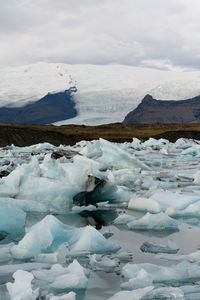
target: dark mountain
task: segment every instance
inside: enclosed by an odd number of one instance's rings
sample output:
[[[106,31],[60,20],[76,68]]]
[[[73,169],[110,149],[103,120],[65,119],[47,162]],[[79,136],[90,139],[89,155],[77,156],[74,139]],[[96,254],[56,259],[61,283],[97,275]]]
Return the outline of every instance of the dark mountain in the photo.
[[[123,122],[125,124],[141,124],[150,123],[148,124],[157,123],[189,123],[200,122],[200,96],[195,97],[190,99],[177,101],[168,101],[158,100],[154,99],[151,95],[146,95],[142,101],[138,106],[138,107],[129,113],[128,113]]]
[[[74,87],[62,92],[56,93],[50,94],[50,93],[41,99],[33,103],[28,104],[22,107],[0,107],[0,123],[26,124],[47,124],[63,120],[69,119],[75,117],[77,113],[74,102],[72,97],[72,93],[77,91],[75,87]]]

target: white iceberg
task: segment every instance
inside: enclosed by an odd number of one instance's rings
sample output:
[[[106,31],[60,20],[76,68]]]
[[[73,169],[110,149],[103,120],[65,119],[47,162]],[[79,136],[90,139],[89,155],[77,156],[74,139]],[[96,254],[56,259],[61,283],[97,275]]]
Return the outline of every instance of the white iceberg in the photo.
[[[39,294],[39,289],[33,290],[31,284],[31,283],[34,278],[34,276],[30,273],[26,271],[21,270],[17,270],[13,275],[14,281],[15,279],[14,283],[10,283],[10,282],[6,284],[7,289],[9,293],[10,297],[11,300],[35,300],[38,298]]]
[[[66,225],[59,221],[58,219],[51,215],[47,215],[44,219],[39,222],[31,227],[29,231],[19,243],[11,248],[12,255],[16,258],[22,259],[26,258],[30,258],[35,256],[41,253],[46,253],[55,252],[61,244],[68,242],[68,247],[71,253],[78,253],[82,252],[89,253],[110,253],[115,252],[121,248],[114,243],[109,240],[105,239],[102,234],[92,227],[91,226],[87,226],[83,228],[77,228]]]
[[[166,231],[179,231],[179,222],[171,218],[166,214],[162,212],[161,213],[155,214],[146,213],[143,217],[137,220],[135,220],[127,224],[128,228],[134,230],[146,230],[161,231],[165,230]]]

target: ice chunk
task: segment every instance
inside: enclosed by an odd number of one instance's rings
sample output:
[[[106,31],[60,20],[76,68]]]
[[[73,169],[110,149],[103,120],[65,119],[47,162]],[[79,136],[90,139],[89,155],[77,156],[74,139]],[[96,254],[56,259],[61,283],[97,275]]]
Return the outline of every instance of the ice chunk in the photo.
[[[153,284],[155,283],[170,284],[170,283],[175,284],[175,283],[180,284],[186,282],[192,281],[196,281],[200,280],[200,266],[198,265],[194,265],[187,262],[183,262],[179,264],[172,266],[160,266],[148,263],[140,264],[131,264],[129,263],[125,265],[122,269],[122,274],[127,280],[135,278],[137,278],[138,274],[142,269],[146,271],[152,280]]]
[[[44,204],[40,203],[37,201],[30,200],[26,200],[11,198],[0,198],[0,206],[13,207],[17,207],[21,209],[25,212],[47,212],[48,210],[48,209]]]
[[[131,144],[132,145],[130,146],[136,150],[140,150],[142,148],[141,141],[137,138],[133,138],[133,140]]]
[[[79,264],[77,260],[74,260],[68,267],[68,273],[58,276],[55,277],[53,282],[49,285],[52,289],[57,290],[76,289],[85,289],[87,285],[88,281],[87,277],[85,275],[83,267]]]
[[[142,211],[147,211],[153,213],[159,213],[161,210],[159,203],[154,200],[155,199],[147,198],[131,198],[129,202],[128,207],[130,209]]]
[[[200,262],[200,250],[198,250],[198,251],[190,253],[190,254],[181,255],[181,254],[170,255],[166,254],[157,255],[157,258],[162,259],[178,261],[186,261],[186,260],[192,263],[196,262]]]
[[[185,300],[184,293],[180,288],[172,287],[160,287],[162,288],[157,288],[152,290],[145,295],[145,300],[166,299],[174,300],[172,299]]]
[[[12,259],[12,256],[10,250],[13,245],[14,247],[14,243],[10,243],[10,244],[3,245],[5,244],[0,245],[0,260],[1,264],[3,261],[4,263],[7,262]]]
[[[148,286],[150,287],[144,287],[146,288],[139,289],[132,291],[121,291],[115,294],[115,295],[108,299],[109,300],[139,300],[149,292],[153,289],[153,286]]]
[[[90,256],[90,267],[95,271],[102,271],[110,273],[111,272],[115,272],[118,270],[116,270],[119,266],[119,260],[117,259],[110,259],[110,258],[106,256],[99,255],[93,254],[95,255]]]
[[[8,234],[12,235],[10,236],[12,237],[16,237],[24,233],[26,216],[26,213],[22,212],[24,211],[19,208],[15,207],[10,207],[0,206],[0,232]]]
[[[15,264],[1,265],[0,268],[0,275],[10,275],[14,273],[15,272],[20,269],[26,271],[31,271],[37,269],[49,269],[51,266],[51,264],[43,263],[24,263],[20,264]]]
[[[191,146],[188,148],[184,150],[183,150],[181,154],[184,155],[189,155],[193,156],[197,157],[195,156],[199,157],[200,155],[200,145],[195,145]]]
[[[175,243],[171,240],[168,240],[168,244],[167,246],[163,245],[155,244],[157,243],[148,242],[144,242],[140,248],[142,252],[155,253],[177,253],[179,249]]]
[[[32,272],[34,276],[37,280],[42,281],[47,283],[49,287],[55,290],[60,291],[68,289],[74,290],[77,289],[82,289],[86,288],[88,280],[86,276],[85,275],[84,268],[79,264],[77,260],[75,260],[66,268],[62,267],[60,264],[56,264],[52,266],[50,270],[36,270]]]
[[[124,251],[111,255],[112,260],[113,259],[117,259],[121,262],[123,263],[128,262],[133,260],[133,254],[131,253],[125,252],[127,251]]]
[[[76,294],[74,292],[70,292],[68,293],[63,295],[57,296],[52,296],[48,299],[51,300],[76,300]]]
[[[131,221],[133,222],[128,223],[128,227],[133,230],[145,230],[164,231],[162,230],[169,231],[178,231],[179,229],[179,222],[171,218],[166,214],[162,212],[161,213],[155,214],[146,213],[143,217],[137,220]]]
[[[71,253],[77,252],[98,253],[108,253],[115,252],[121,248],[109,240],[105,239],[102,234],[92,227],[91,226],[87,226],[83,228],[77,228],[66,225],[59,221],[58,219],[51,215],[47,215],[43,220],[32,226],[30,230],[18,244],[18,245],[12,247],[11,251],[14,257],[19,258],[28,258],[33,257],[41,253],[45,253],[52,252],[56,251],[59,246],[63,243],[67,242]],[[45,235],[43,234],[45,230]]]
[[[99,161],[107,164],[108,166],[113,167],[116,169],[127,168],[131,169],[134,168],[139,168],[148,170],[150,168],[142,162],[136,158],[135,157],[135,156],[130,154],[126,151],[120,148],[121,147],[108,141],[100,138],[99,143],[100,141],[100,145],[102,152],[102,156],[97,160]]]
[[[186,208],[187,208],[187,206],[196,202],[200,200],[198,195],[194,195],[193,193],[188,194],[174,193],[170,191],[165,191],[167,192],[161,191],[157,191],[149,198],[159,203],[160,206],[163,211],[164,211],[168,208],[172,208],[178,210],[182,210]]]
[[[138,273],[136,277],[134,278],[129,279],[129,281],[121,284],[121,288],[123,289],[130,290],[134,290],[139,288],[143,288],[148,286],[152,286],[152,279],[150,275],[143,269],[141,269]]]
[[[11,300],[36,300],[39,295],[39,289],[33,290],[31,284],[31,283],[33,279],[34,278],[32,274],[26,271],[21,270],[17,270],[13,275],[14,281],[15,279],[14,283],[10,283],[10,282],[6,284],[7,289],[9,293],[10,297]]]
[[[102,254],[116,252],[121,248],[116,244],[109,240],[105,239],[103,235],[91,226],[87,226],[87,227],[80,229],[79,228],[80,236],[78,240],[72,245],[71,249],[71,253],[77,253],[86,252],[91,254],[95,253],[98,254]]]
[[[133,216],[126,214],[121,214],[114,220],[114,224],[117,225],[126,225],[131,222],[137,219]]]
[[[139,169],[129,169],[125,168],[127,169],[113,170],[108,172],[108,179],[112,182],[118,185],[121,185],[131,187],[138,185],[141,183],[140,178]]]

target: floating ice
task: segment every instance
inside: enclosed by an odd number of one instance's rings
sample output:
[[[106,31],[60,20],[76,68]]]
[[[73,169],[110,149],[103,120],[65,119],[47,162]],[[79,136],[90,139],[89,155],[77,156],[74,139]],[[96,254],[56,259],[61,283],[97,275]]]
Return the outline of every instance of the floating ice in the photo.
[[[148,263],[140,264],[131,264],[129,263],[125,265],[122,269],[122,274],[128,281],[131,279],[137,278],[139,273],[141,270],[145,270],[152,281],[154,285],[154,283],[171,284],[175,284],[175,283],[179,284],[187,282],[192,282],[199,281],[200,279],[200,266],[198,265],[194,265],[187,262],[183,262],[179,264],[172,266],[160,266]]]
[[[114,224],[117,225],[126,225],[131,222],[137,219],[133,216],[126,214],[121,214],[114,220]]]
[[[141,211],[147,211],[153,213],[157,213],[161,211],[166,212],[170,216],[193,216],[198,216],[200,205],[200,199],[199,195],[195,195],[194,193],[189,193],[185,194],[168,191],[156,191],[148,198],[141,197],[135,198],[131,198],[128,205],[130,209]]]
[[[147,211],[153,213],[159,213],[161,210],[159,203],[154,200],[155,199],[147,198],[143,198],[137,197],[139,198],[131,198],[128,204],[128,208],[131,209],[141,211]]]
[[[197,262],[199,263],[200,261],[200,250],[198,250],[198,251],[190,253],[191,254],[184,254],[186,255],[176,254],[172,255],[164,254],[157,255],[157,258],[161,259],[165,259],[171,261],[169,260],[174,261],[186,261],[186,260],[192,263]]]
[[[14,281],[15,279],[14,283],[7,283],[6,286],[8,290],[10,297],[11,300],[34,300],[38,298],[39,294],[39,289],[37,289],[33,291],[31,284],[31,283],[33,279],[34,278],[32,274],[28,272],[21,270],[17,270],[13,275]]]
[[[46,282],[50,288],[57,291],[68,290],[85,289],[87,285],[88,281],[87,277],[85,276],[84,269],[78,262],[77,260],[74,260],[69,266],[65,268],[58,264],[53,265],[50,270],[42,270],[34,271],[32,272],[34,276],[37,280]]]
[[[172,299],[185,300],[184,293],[180,288],[172,287],[160,287],[162,288],[157,288],[152,290],[145,295],[145,300],[166,299],[174,300]]]
[[[0,232],[8,234],[12,235],[10,236],[12,237],[16,237],[22,235],[24,232],[25,226],[26,214],[20,208],[14,207],[10,207],[0,206]]]
[[[138,273],[136,277],[134,278],[129,279],[129,281],[121,284],[121,288],[127,290],[134,290],[140,288],[144,288],[148,286],[152,286],[152,279],[150,275],[143,269],[141,269]]]
[[[102,271],[110,273],[111,272],[116,272],[116,270],[119,266],[119,260],[117,259],[110,259],[110,258],[106,256],[99,255],[93,254],[95,255],[90,256],[90,267],[95,271]]]
[[[139,160],[133,155],[131,155],[126,151],[120,148],[121,147],[108,141],[103,139],[99,139],[100,145],[100,147],[102,151],[102,155],[97,160],[108,164],[108,166],[113,167],[116,169],[127,168],[131,169],[134,168],[139,168],[147,170],[150,169],[149,167]]]
[[[153,289],[153,286],[148,286],[150,287],[144,287],[146,288],[139,289],[132,291],[122,291],[115,294],[115,295],[108,299],[109,300],[139,300],[149,292]]]
[[[14,273],[15,272],[20,269],[26,271],[31,271],[37,269],[49,269],[51,266],[51,264],[45,263],[37,263],[33,262],[35,263],[27,263],[15,264],[11,264],[5,265],[5,264],[0,266],[0,275],[10,275]]]
[[[65,294],[61,296],[52,296],[48,299],[51,300],[76,300],[76,294],[74,292],[70,292],[70,293]]]
[[[44,204],[40,203],[37,201],[30,200],[26,200],[11,198],[0,198],[0,206],[12,207],[13,208],[17,207],[21,209],[25,212],[38,212],[42,213],[43,212],[47,212],[48,210],[48,209]]]
[[[52,252],[56,251],[61,244],[67,242],[69,246],[68,246],[71,253],[74,252],[78,253],[82,252],[91,253],[108,253],[115,252],[121,248],[114,243],[110,241],[105,239],[102,234],[92,227],[88,226],[83,228],[79,228],[71,227],[62,223],[52,215],[47,215],[43,220],[31,227],[31,229],[17,245],[12,247],[11,251],[14,257],[19,258],[28,258],[33,257],[41,253],[45,253]],[[45,235],[43,234],[45,231]]]
[[[59,291],[57,290],[76,289],[85,289],[87,285],[88,281],[87,277],[85,275],[83,267],[79,264],[77,260],[74,260],[68,267],[68,273],[63,274],[59,276],[56,276],[53,281],[49,286],[53,289]]]
[[[175,243],[171,240],[168,240],[168,245],[160,245],[155,243],[149,242],[144,242],[140,248],[142,252],[155,253],[173,253],[171,254],[177,253],[179,249]]]
[[[127,224],[130,229],[135,230],[145,230],[164,231],[162,230],[169,231],[178,231],[179,229],[179,222],[171,218],[166,214],[162,212],[161,213],[155,214],[146,213],[143,217],[137,220],[135,220]]]

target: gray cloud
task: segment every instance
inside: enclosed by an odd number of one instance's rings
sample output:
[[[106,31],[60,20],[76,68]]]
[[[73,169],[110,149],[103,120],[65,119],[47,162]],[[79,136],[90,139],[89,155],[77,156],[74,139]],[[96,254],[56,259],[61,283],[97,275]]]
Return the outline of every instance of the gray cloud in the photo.
[[[116,63],[141,66],[149,66],[166,69],[175,68],[200,68],[200,58],[199,54],[200,44],[200,26],[199,17],[200,5],[199,0],[170,0],[166,1],[154,0],[49,0],[8,0],[1,1],[0,14],[0,65],[6,65],[28,63],[44,60],[55,62],[105,64]]]

